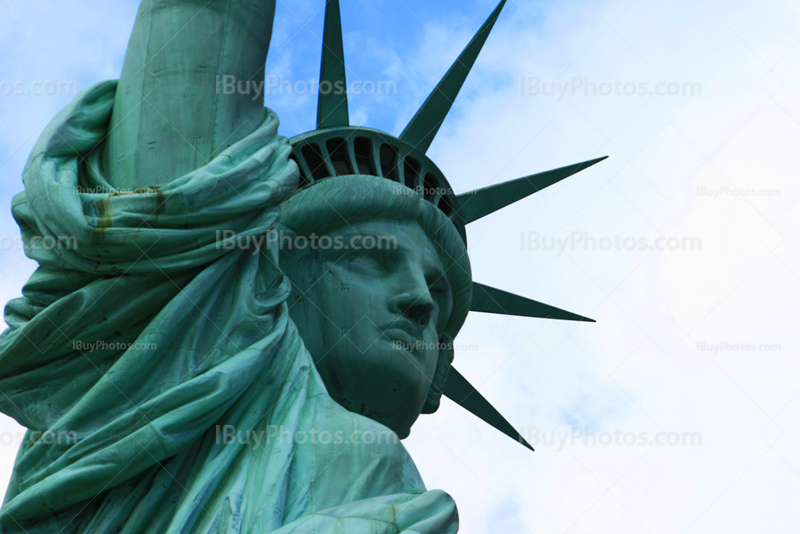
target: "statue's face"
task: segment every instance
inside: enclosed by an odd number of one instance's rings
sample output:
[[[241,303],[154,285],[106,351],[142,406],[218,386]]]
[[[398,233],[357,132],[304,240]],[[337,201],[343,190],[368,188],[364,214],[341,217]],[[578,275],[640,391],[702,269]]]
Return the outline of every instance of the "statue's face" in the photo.
[[[417,223],[399,223],[387,221],[372,221],[342,228],[319,240],[319,246],[304,253],[286,270],[295,287],[290,304],[290,314],[331,396],[348,410],[365,415],[389,427],[402,438],[406,437],[422,410],[436,370],[439,352],[439,338],[452,310],[452,294],[442,265],[430,241]]]

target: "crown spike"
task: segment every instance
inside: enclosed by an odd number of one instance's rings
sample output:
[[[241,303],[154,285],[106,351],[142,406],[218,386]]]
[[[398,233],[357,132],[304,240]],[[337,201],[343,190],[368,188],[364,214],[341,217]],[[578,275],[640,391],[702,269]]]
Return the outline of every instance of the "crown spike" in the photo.
[[[473,297],[470,311],[528,317],[587,322],[597,322],[591,319],[557,308],[494,288],[473,282]]]
[[[608,156],[521,178],[462,194],[457,197],[461,207],[461,213],[466,225],[521,200],[598,163],[606,159]]]
[[[317,129],[349,126],[349,114],[342,27],[339,0],[327,0],[325,18],[318,104],[317,117]]]
[[[473,38],[462,53],[442,79],[401,135],[400,139],[425,153],[428,149],[449,112],[505,4],[507,0],[502,0],[492,14]]]
[[[533,451],[535,450],[510,423],[454,368],[451,369],[445,384],[443,394],[490,425]]]

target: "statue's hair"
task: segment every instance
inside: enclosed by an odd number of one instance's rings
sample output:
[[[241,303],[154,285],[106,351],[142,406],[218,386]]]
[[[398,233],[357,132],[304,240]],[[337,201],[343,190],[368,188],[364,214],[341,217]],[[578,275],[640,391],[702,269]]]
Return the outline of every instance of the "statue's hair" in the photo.
[[[453,223],[436,207],[410,188],[383,178],[364,175],[350,175],[326,178],[296,193],[283,203],[280,222],[282,230],[304,236],[315,234],[322,236],[346,226],[364,222],[382,220],[405,222],[417,222],[433,244],[442,263],[453,294],[453,308],[443,332],[439,333],[442,338],[442,345],[449,346],[463,324],[470,309],[472,294],[472,281],[471,270],[466,246]],[[431,413],[437,409],[453,356],[452,348],[440,349],[439,361],[435,378],[423,413]],[[282,257],[280,262],[285,265],[291,264]]]

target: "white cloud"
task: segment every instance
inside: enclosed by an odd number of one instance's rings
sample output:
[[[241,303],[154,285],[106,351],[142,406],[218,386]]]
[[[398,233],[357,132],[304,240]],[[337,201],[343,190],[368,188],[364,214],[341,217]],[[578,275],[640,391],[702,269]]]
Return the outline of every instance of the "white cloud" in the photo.
[[[790,532],[798,517],[782,499],[800,495],[797,416],[800,407],[791,309],[798,296],[796,245],[798,189],[793,155],[800,140],[797,112],[797,7],[777,2],[760,3],[757,13],[746,4],[670,2],[569,2],[551,6],[537,27],[529,26],[539,16],[533,3],[514,3],[487,48],[493,64],[476,69],[477,78],[535,76],[541,81],[615,83],[692,82],[702,86],[701,96],[667,97],[585,96],[582,86],[560,98],[541,95],[520,96],[518,87],[481,88],[458,109],[464,116],[449,122],[431,153],[455,185],[475,187],[609,153],[609,161],[469,229],[476,278],[597,318],[598,325],[562,326],[520,319],[472,318],[463,337],[480,344],[481,352],[456,355],[458,364],[517,425],[570,434],[569,421],[605,432],[698,432],[703,440],[698,447],[576,446],[559,451],[544,445],[533,455],[501,438],[480,437],[461,457],[471,460],[468,470],[490,489],[463,478],[462,465],[451,467],[433,483],[452,492],[461,506],[463,533],[496,532],[484,520],[511,499],[519,505],[520,532]],[[586,249],[582,242],[564,252],[520,251],[519,230],[566,238],[586,233],[595,238],[700,238],[703,250],[664,252]],[[438,472],[455,457],[444,453],[432,459],[424,453],[444,435],[434,435],[438,419],[452,417],[450,408],[422,423],[408,443],[426,475]],[[767,188],[780,190],[779,196],[709,198],[698,194],[698,187],[723,189],[729,195]],[[780,351],[743,351],[741,344],[780,345]],[[718,354],[697,350],[701,342],[729,344]],[[782,496],[777,504],[764,502],[766,492]],[[512,350],[526,334],[534,338],[517,351]],[[772,450],[764,437],[780,436]]]

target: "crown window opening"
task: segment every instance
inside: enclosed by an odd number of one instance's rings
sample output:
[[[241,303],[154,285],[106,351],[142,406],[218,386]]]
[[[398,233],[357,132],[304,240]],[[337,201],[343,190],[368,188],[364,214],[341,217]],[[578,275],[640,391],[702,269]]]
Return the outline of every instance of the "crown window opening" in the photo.
[[[303,156],[315,182],[328,177],[329,173],[319,146],[310,143],[302,147],[302,152]]]
[[[452,202],[449,196],[442,196],[438,204],[438,207],[447,217],[452,218],[455,212]]]
[[[359,174],[374,176],[377,176],[372,151],[372,143],[370,139],[363,137],[356,137],[354,144],[354,150],[357,168]]]
[[[428,173],[424,178],[423,187],[423,195],[425,199],[434,202],[437,198],[442,196],[439,180],[432,174]]]
[[[411,189],[417,190],[417,186],[420,173],[420,165],[418,161],[410,157],[406,157],[404,161],[404,184]]]
[[[342,138],[337,138],[327,141],[326,146],[330,156],[330,160],[337,175],[342,176],[354,174],[349,158],[347,141]]]
[[[399,156],[397,151],[389,145],[383,144],[380,148],[380,163],[383,177],[399,183],[399,179],[397,169],[398,160]]]

